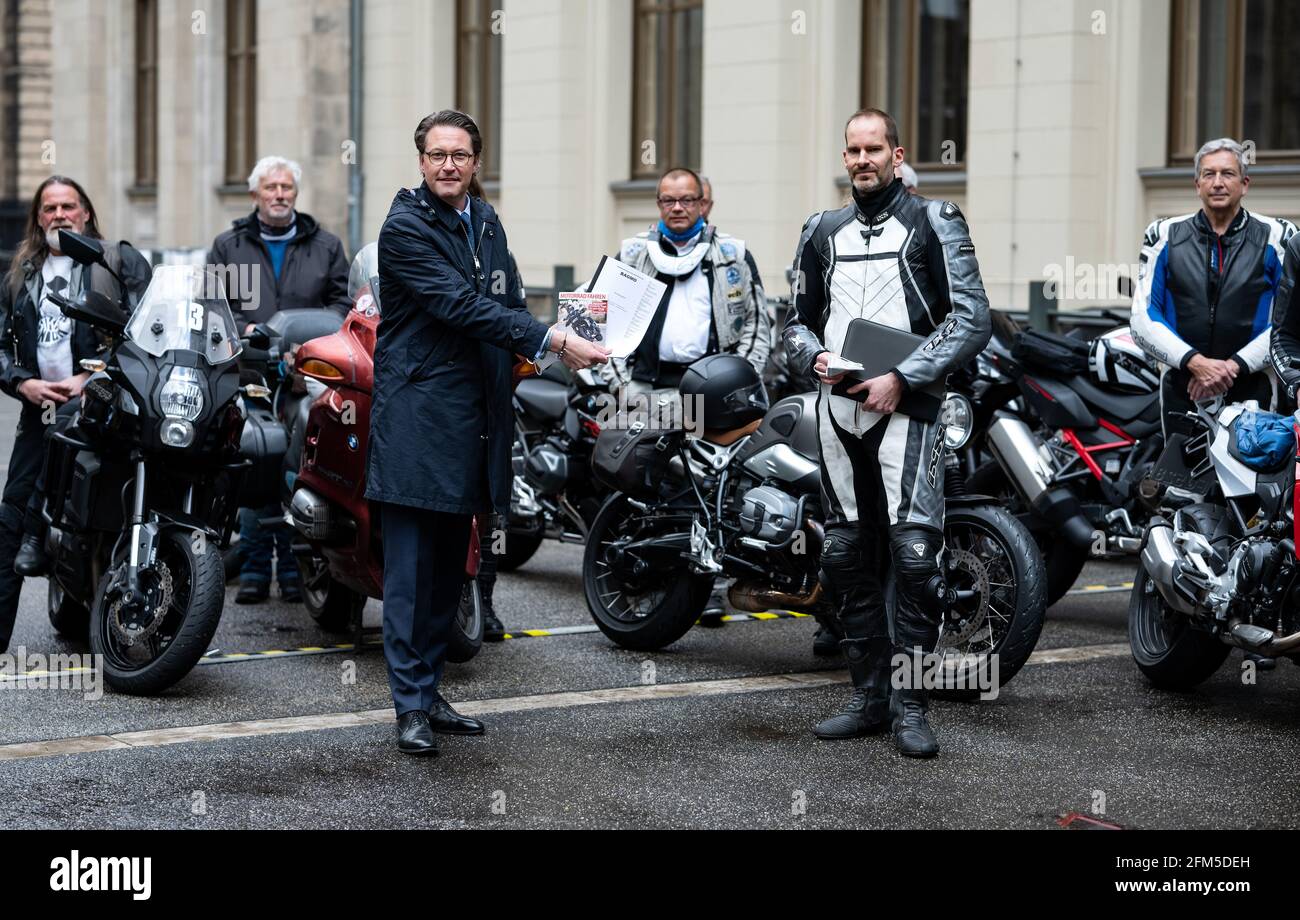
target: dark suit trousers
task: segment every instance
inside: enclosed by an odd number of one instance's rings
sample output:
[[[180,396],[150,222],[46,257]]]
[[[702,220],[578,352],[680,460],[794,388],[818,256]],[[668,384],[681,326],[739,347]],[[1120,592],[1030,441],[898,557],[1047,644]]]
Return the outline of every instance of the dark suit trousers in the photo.
[[[384,561],[383,636],[390,688],[398,717],[408,711],[431,709],[443,670],[448,636],[457,613],[466,576],[465,565],[471,532],[472,516],[430,511],[383,502],[381,507]]]

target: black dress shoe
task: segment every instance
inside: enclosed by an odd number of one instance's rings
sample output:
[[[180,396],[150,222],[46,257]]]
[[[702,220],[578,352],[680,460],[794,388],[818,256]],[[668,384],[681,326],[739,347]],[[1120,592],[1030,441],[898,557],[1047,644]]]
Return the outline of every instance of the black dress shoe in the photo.
[[[463,716],[455,711],[447,701],[439,695],[435,699],[428,716],[428,722],[433,732],[452,735],[476,735],[483,734],[485,730],[484,724],[477,720]]]
[[[48,569],[48,558],[45,552],[41,535],[30,535],[25,536],[15,557],[13,566],[15,573],[27,577],[34,577],[45,575]]]
[[[236,595],[235,602],[241,605],[259,604],[265,601],[269,595],[269,585],[257,582],[242,583]]]
[[[401,752],[418,756],[437,755],[438,745],[427,716],[423,711],[415,710],[404,713],[397,718],[397,747]]]
[[[484,612],[484,631],[483,640],[489,642],[500,642],[504,640],[506,632],[503,624],[491,608],[487,608]]]

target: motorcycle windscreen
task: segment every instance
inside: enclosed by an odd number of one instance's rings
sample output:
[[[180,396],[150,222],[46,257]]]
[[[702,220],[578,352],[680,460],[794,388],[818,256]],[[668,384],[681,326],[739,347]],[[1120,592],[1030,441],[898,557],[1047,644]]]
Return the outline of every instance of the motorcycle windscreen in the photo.
[[[164,265],[155,269],[149,286],[126,326],[125,337],[152,356],[159,357],[171,350],[188,350],[203,354],[210,365],[224,364],[243,351],[239,333],[229,306],[224,285],[219,275],[202,267],[190,265]]]
[[[371,306],[380,311],[379,287],[378,242],[372,242],[361,249],[355,257],[349,270],[348,287],[348,297],[355,307],[365,312]],[[371,301],[363,303],[359,301],[364,295],[369,295]]]

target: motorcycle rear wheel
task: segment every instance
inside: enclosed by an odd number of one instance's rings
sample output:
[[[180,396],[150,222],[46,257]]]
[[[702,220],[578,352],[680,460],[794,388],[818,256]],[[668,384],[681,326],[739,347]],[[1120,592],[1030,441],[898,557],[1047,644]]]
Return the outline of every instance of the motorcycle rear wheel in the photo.
[[[539,534],[522,534],[507,532],[505,542],[505,552],[498,555],[498,572],[511,572],[517,570],[530,560],[540,547],[543,537]]]
[[[462,598],[448,640],[446,657],[450,663],[464,663],[474,658],[482,648],[485,627],[482,606],[481,594],[477,579],[470,579],[466,583],[462,593]]]
[[[114,571],[106,572],[97,591],[90,621],[90,643],[92,652],[102,657],[105,682],[116,691],[132,695],[154,695],[168,689],[187,675],[206,652],[216,631],[225,600],[224,572],[221,551],[214,541],[203,541],[197,550],[188,532],[170,528],[159,535],[156,562],[167,566],[172,578],[172,596],[162,624],[154,635],[141,641],[143,645],[125,646],[112,630],[110,607],[116,596],[107,592]]]
[[[353,628],[355,618],[365,604],[367,597],[340,584],[331,577],[327,561],[319,556],[302,554],[295,557],[300,573],[303,605],[322,630],[333,633],[346,633]]]
[[[1230,647],[1209,633],[1194,628],[1183,615],[1171,610],[1156,589],[1144,567],[1140,567],[1130,597],[1128,628],[1132,656],[1139,669],[1153,685],[1160,689],[1178,692],[1190,691],[1217,672],[1230,652]]]
[[[79,643],[87,643],[90,629],[90,612],[66,593],[53,574],[48,579],[47,598],[47,610],[50,623],[59,635],[66,639]]]
[[[635,534],[643,535],[638,514],[622,493],[615,493],[606,502],[592,523],[584,552],[583,567],[583,586],[589,610],[600,631],[622,648],[639,651],[656,651],[671,645],[689,631],[707,605],[714,581],[712,577],[690,574],[683,566],[670,570],[659,568],[641,585],[629,585],[605,556],[612,545]]]

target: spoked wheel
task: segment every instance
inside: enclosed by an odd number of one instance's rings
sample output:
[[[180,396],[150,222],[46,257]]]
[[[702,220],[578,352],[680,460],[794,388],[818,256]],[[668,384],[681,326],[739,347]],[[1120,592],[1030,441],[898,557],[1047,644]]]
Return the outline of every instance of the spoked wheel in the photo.
[[[1049,529],[1045,528],[1029,532],[1044,561],[1046,582],[1046,603],[1049,608],[1065,597],[1076,582],[1089,558],[1089,552],[1061,539]],[[1018,517],[1028,513],[1028,509],[996,460],[990,460],[982,464],[968,480],[967,487],[971,493],[996,497],[1006,509]]]
[[[322,556],[314,554],[300,554],[295,557],[300,573],[303,603],[308,612],[320,627],[327,632],[340,633],[347,632],[353,627],[354,619],[365,605],[366,597],[340,584],[332,578],[327,561]]]
[[[706,606],[714,579],[691,573],[678,553],[687,546],[687,535],[634,509],[620,492],[610,497],[597,515],[588,536],[583,563],[583,582],[587,603],[597,627],[620,647],[642,651],[659,650],[676,641],[690,629]],[[635,546],[656,539],[664,541],[664,548],[646,549]],[[677,552],[668,547],[675,536],[680,538]]]
[[[936,653],[943,657],[935,696],[950,699],[976,699],[995,675],[1000,687],[1009,682],[1027,661],[1041,633],[1046,609],[1043,563],[1029,532],[1015,517],[997,506],[950,508],[946,514],[945,552],[949,561],[948,582],[961,598],[942,624]]]
[[[155,563],[140,573],[141,596],[132,601],[125,598],[125,560],[120,560],[102,579],[91,614],[90,637],[92,651],[103,658],[105,682],[116,691],[132,694],[154,694],[166,689],[186,676],[207,650],[216,630],[224,602],[224,575],[221,552],[214,541],[203,541],[196,547],[187,532],[171,529],[159,535]]]

